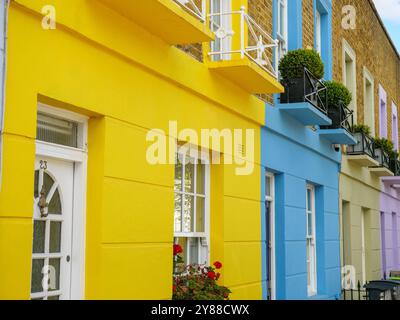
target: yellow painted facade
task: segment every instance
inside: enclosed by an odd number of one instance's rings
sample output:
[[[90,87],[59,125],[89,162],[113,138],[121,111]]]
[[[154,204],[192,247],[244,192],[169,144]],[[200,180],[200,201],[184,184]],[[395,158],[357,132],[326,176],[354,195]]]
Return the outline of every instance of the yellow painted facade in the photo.
[[[264,103],[241,87],[208,68],[207,62],[201,63],[142,27],[96,0],[12,0],[9,10],[6,98],[3,140],[2,185],[0,195],[0,299],[30,299],[33,192],[37,105],[41,103],[89,116],[85,267],[85,299],[170,299],[172,294],[172,257],[174,194],[174,165],[149,165],[146,160],[146,133],[155,127],[168,131],[168,121],[177,121],[178,129],[191,128],[197,131],[203,128],[253,129],[255,133],[255,169],[250,176],[236,176],[234,165],[211,165],[211,260],[221,260],[224,265],[222,283],[232,289],[232,299],[261,299],[261,244],[260,127],[264,122]],[[57,8],[57,29],[43,30],[41,8],[49,4]],[[223,155],[225,150],[214,150]]]
[[[369,169],[358,164],[351,160],[351,156],[344,156],[342,160],[342,169],[340,175],[341,239],[341,252],[342,256],[341,260],[343,266],[354,266],[356,274],[356,281],[363,282],[363,276],[368,281],[380,279],[381,275],[381,242],[380,219],[380,178],[371,173]],[[364,249],[365,263],[363,267],[363,251]],[[364,236],[362,236],[362,229],[364,225]]]

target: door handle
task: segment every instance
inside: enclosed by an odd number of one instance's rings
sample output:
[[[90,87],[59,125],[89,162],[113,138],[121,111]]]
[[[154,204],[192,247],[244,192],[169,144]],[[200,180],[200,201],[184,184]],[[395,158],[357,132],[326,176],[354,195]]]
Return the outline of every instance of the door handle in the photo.
[[[67,255],[66,257],[66,261],[69,262],[70,262],[71,258],[70,255]]]

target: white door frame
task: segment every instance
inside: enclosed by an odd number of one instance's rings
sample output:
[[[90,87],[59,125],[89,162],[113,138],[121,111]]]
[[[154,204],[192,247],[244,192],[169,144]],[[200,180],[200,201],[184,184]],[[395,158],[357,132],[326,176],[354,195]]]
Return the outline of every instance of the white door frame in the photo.
[[[365,284],[366,282],[366,247],[365,228],[365,215],[366,213],[364,208],[362,208],[361,213],[361,260],[362,266],[361,264],[362,278],[362,284]]]
[[[271,242],[266,245],[271,247],[271,260],[269,263],[271,264],[271,268],[270,272],[271,272],[270,278],[271,284],[270,283],[271,289],[271,299],[276,301],[276,259],[275,236],[275,176],[273,173],[267,172],[265,176],[270,178],[270,195],[265,195],[265,201],[271,203],[269,218],[271,220],[267,221],[267,228],[269,228]],[[269,250],[269,248],[266,249]],[[267,268],[268,270],[268,265]]]
[[[307,271],[309,272],[311,271],[310,278],[310,286],[308,286],[308,295],[309,297],[317,295],[318,290],[318,286],[317,284],[318,280],[317,263],[317,250],[316,227],[316,214],[315,197],[316,199],[315,190],[315,186],[311,184],[307,184],[306,189],[306,202],[308,202],[308,190],[312,191],[311,192],[311,208],[307,208],[306,212],[306,219],[308,219],[308,211],[312,212],[311,213],[312,219],[311,223],[312,233],[312,237],[310,245],[312,250],[310,253],[310,262],[311,270]],[[307,230],[308,228],[308,222],[307,224]],[[306,206],[307,207],[307,203]]]
[[[73,300],[79,300],[84,299],[85,285],[85,268],[86,226],[86,195],[87,173],[87,129],[88,117],[83,116],[72,112],[47,106],[43,104],[38,104],[38,111],[51,115],[74,121],[78,123],[78,148],[73,148],[36,140],[36,156],[43,156],[51,158],[75,163],[73,190],[73,206],[72,229],[71,272],[71,281],[70,298]]]

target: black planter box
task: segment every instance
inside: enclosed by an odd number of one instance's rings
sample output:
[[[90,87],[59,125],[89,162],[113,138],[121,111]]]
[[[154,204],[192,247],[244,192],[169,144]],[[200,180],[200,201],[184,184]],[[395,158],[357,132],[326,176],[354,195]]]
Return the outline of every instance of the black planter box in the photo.
[[[340,108],[334,107],[329,107],[328,112],[328,116],[332,121],[332,126],[331,124],[330,128],[341,128],[341,124],[342,120],[341,112]]]
[[[314,88],[315,84],[308,79],[304,76],[300,78],[294,78],[286,80],[288,81],[283,81],[283,85],[286,91],[280,95],[280,103],[284,104],[287,103],[298,103],[307,101],[305,97],[308,95],[312,95],[307,99],[310,99],[312,104],[317,105],[317,99]]]

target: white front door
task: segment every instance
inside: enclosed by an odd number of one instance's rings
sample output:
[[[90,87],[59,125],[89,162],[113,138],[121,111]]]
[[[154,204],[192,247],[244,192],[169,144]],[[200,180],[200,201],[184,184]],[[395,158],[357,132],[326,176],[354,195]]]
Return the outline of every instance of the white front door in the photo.
[[[33,238],[32,261],[31,288],[31,299],[47,300],[70,299],[71,295],[71,274],[73,199],[74,163],[40,156],[36,156],[35,165],[34,194]]]

